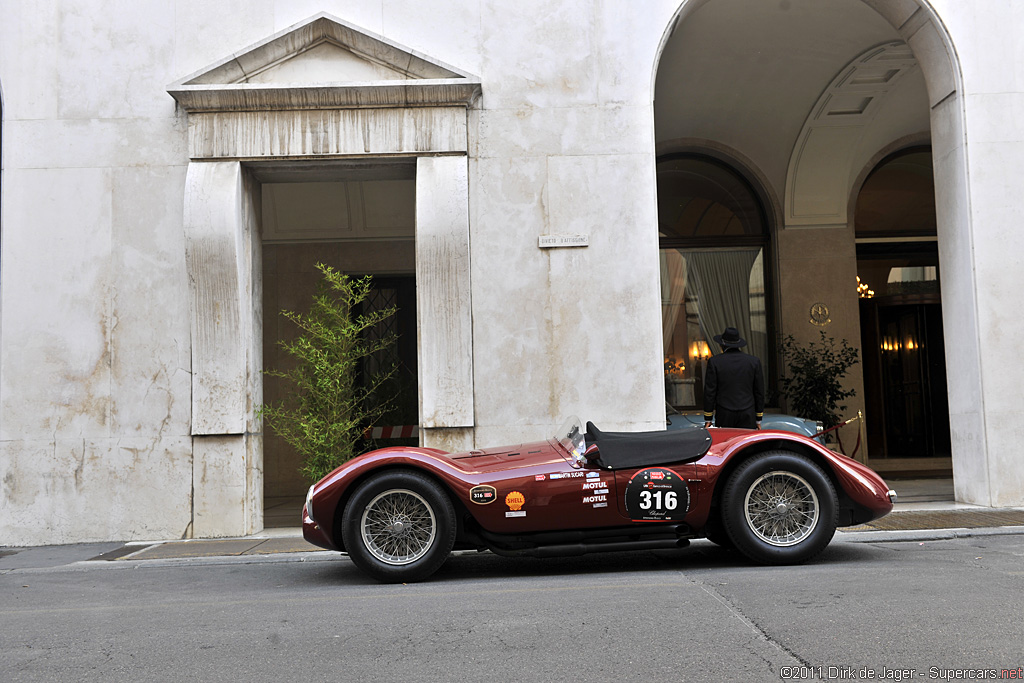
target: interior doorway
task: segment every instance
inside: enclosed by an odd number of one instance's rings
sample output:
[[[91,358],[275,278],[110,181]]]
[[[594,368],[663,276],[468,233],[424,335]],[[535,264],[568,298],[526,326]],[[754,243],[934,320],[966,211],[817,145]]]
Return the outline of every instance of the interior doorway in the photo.
[[[369,331],[372,336],[378,338],[393,334],[397,338],[394,345],[366,359],[360,371],[360,382],[365,384],[365,378],[373,376],[380,368],[393,366],[397,370],[384,388],[383,394],[389,398],[390,406],[371,432],[366,434],[367,447],[406,446],[418,446],[417,332],[416,281],[414,274],[375,275],[370,295],[359,313],[368,313],[395,307],[396,313]]]
[[[885,473],[924,475],[950,475],[952,467],[950,429],[940,286],[941,273],[936,233],[934,188],[931,152],[928,147],[915,147],[888,156],[869,174],[858,196],[855,215],[860,303],[860,316],[865,388],[868,465]]]
[[[868,412],[867,435],[872,466],[879,460],[950,458],[949,419],[940,303],[937,297],[924,295],[861,300],[861,316]],[[945,468],[933,467],[945,473]]]
[[[391,162],[349,162],[301,167],[261,166],[252,174],[261,180],[263,368],[286,370],[293,361],[281,347],[281,342],[295,338],[299,330],[280,314],[283,309],[306,314],[322,277],[316,266],[319,262],[354,277],[369,275],[374,279],[371,293],[363,305],[365,311],[396,307],[397,314],[368,332],[372,335],[397,334],[398,340],[385,356],[367,358],[359,373],[360,379],[374,375],[374,366],[394,362],[399,369],[387,389],[397,397],[385,421],[396,426],[415,427],[418,413],[415,251],[415,160],[402,160]],[[300,455],[280,437],[264,426],[263,443],[264,469],[264,527],[297,526],[305,493],[311,483],[302,476]],[[273,403],[287,401],[291,386],[279,377],[263,376],[263,401]],[[411,428],[411,441],[391,441],[392,434],[380,435],[367,434],[366,446],[417,443],[417,431]]]

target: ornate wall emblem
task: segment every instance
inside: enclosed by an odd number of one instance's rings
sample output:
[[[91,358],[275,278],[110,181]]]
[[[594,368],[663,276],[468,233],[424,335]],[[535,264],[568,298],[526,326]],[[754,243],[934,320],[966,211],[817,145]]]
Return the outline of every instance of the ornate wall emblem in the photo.
[[[817,302],[810,307],[810,322],[817,326],[823,327],[830,323],[831,320],[828,307],[823,303]]]

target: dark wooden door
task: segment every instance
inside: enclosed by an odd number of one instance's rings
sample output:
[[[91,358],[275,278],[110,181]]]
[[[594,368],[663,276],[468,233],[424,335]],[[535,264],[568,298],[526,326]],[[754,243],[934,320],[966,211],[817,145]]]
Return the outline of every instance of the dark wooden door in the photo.
[[[894,296],[861,300],[862,343],[864,363],[869,448],[873,457],[898,458],[919,458],[948,457],[951,451],[944,347],[940,304],[935,296]]]

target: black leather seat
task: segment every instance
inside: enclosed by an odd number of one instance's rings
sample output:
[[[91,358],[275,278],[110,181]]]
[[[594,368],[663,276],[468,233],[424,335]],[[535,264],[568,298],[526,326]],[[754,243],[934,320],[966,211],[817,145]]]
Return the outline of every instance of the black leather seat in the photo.
[[[710,448],[712,439],[707,429],[699,428],[644,432],[601,432],[588,420],[587,427],[586,442],[595,444],[599,452],[597,456],[597,464],[604,469],[614,470],[689,462],[701,458]]]

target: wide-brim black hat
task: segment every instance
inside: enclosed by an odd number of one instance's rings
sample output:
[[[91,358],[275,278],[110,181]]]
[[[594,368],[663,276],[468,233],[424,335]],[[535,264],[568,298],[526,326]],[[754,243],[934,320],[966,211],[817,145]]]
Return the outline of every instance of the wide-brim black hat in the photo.
[[[747,345],[747,341],[740,337],[738,330],[733,327],[727,327],[721,335],[714,335],[714,341],[726,348],[741,348]]]

